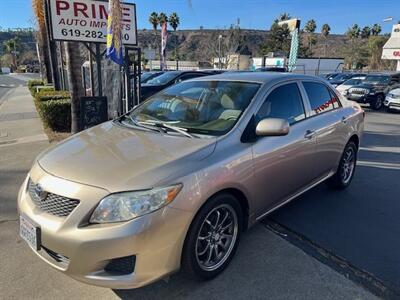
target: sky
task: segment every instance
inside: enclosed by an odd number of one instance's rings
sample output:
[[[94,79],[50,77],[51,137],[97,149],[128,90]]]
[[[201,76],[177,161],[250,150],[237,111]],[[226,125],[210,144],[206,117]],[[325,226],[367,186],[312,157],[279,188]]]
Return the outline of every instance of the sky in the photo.
[[[227,28],[232,24],[236,24],[240,18],[240,28],[259,29],[268,29],[275,18],[283,12],[288,12],[291,16],[301,18],[303,26],[308,19],[316,19],[319,31],[322,24],[327,23],[331,26],[331,33],[344,33],[352,24],[356,23],[361,26],[371,25],[375,23],[381,24],[384,32],[390,32],[392,23],[383,23],[384,18],[393,17],[394,22],[400,21],[399,0],[135,0],[125,0],[137,4],[137,20],[139,29],[151,28],[148,18],[152,11],[169,13],[176,12],[180,16],[181,22],[179,29],[197,29],[201,27],[206,28],[216,28],[220,29]],[[34,27],[31,0],[0,0],[0,28]]]

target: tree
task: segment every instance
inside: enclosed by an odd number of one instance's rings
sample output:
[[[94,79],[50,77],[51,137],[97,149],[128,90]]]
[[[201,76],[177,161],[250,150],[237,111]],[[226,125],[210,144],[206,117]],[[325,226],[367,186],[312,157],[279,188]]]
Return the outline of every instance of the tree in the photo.
[[[374,24],[371,29],[371,34],[374,36],[378,36],[381,32],[382,30],[381,25],[377,24]]]
[[[162,12],[161,12],[158,17],[159,24],[162,26],[164,24],[168,22],[168,18],[166,14]]]
[[[44,12],[44,0],[32,0],[32,4],[38,29],[37,41],[39,46],[39,51],[43,59],[44,66],[45,72],[45,76],[48,83],[52,83],[52,70],[50,58],[49,42],[47,33],[46,28],[46,24]]]
[[[304,32],[308,33],[307,39],[308,39],[308,51],[312,56],[312,46],[316,44],[317,41],[314,33],[317,27],[316,22],[313,18],[306,23],[306,24],[304,28]]]
[[[361,38],[364,39],[368,39],[370,37],[371,33],[371,28],[369,26],[365,26],[361,31]]]
[[[355,24],[347,30],[346,34],[352,41],[356,39],[360,36],[360,31],[361,31],[359,26],[356,24]]]
[[[286,21],[291,19],[291,17],[289,13],[283,12],[285,13],[281,13],[280,16],[273,22],[275,23],[283,21]]]
[[[281,26],[279,25],[277,19],[272,25],[269,32],[265,43],[261,45],[260,49],[262,54],[266,55],[270,52],[281,52],[288,57],[290,50],[291,40],[290,31],[287,25],[285,24]]]
[[[66,61],[68,74],[68,78],[71,97],[71,133],[76,133],[80,131],[80,98],[84,95],[84,91],[82,83],[82,79],[80,49],[79,45],[75,42],[65,42]]]
[[[177,29],[180,24],[180,19],[176,12],[173,12],[169,17],[169,23],[173,29],[176,34]],[[177,61],[179,60],[177,48],[178,42],[178,36],[176,36],[175,45],[175,52],[174,57],[175,55],[175,60]]]
[[[156,12],[152,12],[149,17],[149,22],[152,24],[155,37],[153,46],[156,50],[158,44],[157,41],[157,30],[159,23],[159,17],[157,13]]]
[[[321,29],[321,33],[325,40],[324,55],[326,58],[327,46],[327,38],[330,33],[331,28],[330,28],[329,24],[323,24]]]
[[[21,48],[21,44],[19,38],[17,37],[10,39],[3,42],[3,47],[5,52],[12,55],[12,69],[14,69],[14,71],[17,67],[17,53],[20,52]]]

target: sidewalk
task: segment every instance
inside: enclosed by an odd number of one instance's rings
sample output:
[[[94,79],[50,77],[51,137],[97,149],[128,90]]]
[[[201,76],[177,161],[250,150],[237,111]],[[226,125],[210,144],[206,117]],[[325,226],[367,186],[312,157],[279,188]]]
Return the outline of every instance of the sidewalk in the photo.
[[[0,221],[16,219],[16,197],[19,187],[30,168],[35,157],[49,145],[47,137],[44,132],[42,124],[37,113],[31,96],[27,88],[22,85],[7,91],[0,100]]]

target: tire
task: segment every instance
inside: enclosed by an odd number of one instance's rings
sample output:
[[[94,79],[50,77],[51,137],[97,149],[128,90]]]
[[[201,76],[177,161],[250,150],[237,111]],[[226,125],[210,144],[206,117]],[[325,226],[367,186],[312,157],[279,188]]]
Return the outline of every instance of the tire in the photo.
[[[338,168],[336,172],[332,177],[328,179],[326,183],[331,187],[337,189],[343,189],[347,188],[350,184],[353,178],[355,171],[357,159],[357,152],[358,150],[356,144],[351,140],[346,146],[341,157],[340,162]],[[353,158],[350,158],[349,154],[350,152]]]
[[[234,255],[237,249],[242,231],[243,225],[243,214],[239,202],[233,195],[224,193],[217,195],[206,202],[193,220],[186,237],[182,255],[182,268],[185,273],[191,277],[200,280],[209,280],[217,276],[227,267]],[[225,244],[226,249],[222,247]],[[231,236],[230,240],[227,236]],[[231,223],[232,225],[227,227]]]
[[[371,108],[374,110],[379,110],[383,107],[384,97],[384,96],[380,94],[376,96],[374,100],[370,103]]]

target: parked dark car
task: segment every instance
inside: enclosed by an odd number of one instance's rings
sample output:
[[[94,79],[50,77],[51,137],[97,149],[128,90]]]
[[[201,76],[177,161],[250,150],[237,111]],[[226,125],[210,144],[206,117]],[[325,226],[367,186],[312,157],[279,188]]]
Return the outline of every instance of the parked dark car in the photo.
[[[150,80],[158,76],[163,74],[165,72],[163,71],[148,71],[150,72],[145,72],[141,74],[141,82],[142,84],[145,83]]]
[[[393,74],[373,74],[366,76],[366,77],[362,84],[353,87],[349,89],[347,99],[355,101],[359,103],[369,103],[372,109],[377,110],[382,109],[386,94],[391,90],[395,88],[400,87],[400,73],[395,73]]]
[[[190,79],[205,76],[213,75],[214,73],[209,72],[197,71],[168,71],[154,78],[149,80],[141,86],[141,100],[144,100],[155,94],[160,91],[174,84]]]
[[[256,72],[287,72],[287,69],[284,67],[261,67],[257,69],[256,68]]]
[[[332,86],[336,87],[342,84],[346,81],[352,78],[356,77],[365,76],[365,74],[359,73],[341,73],[328,80],[331,84]]]

